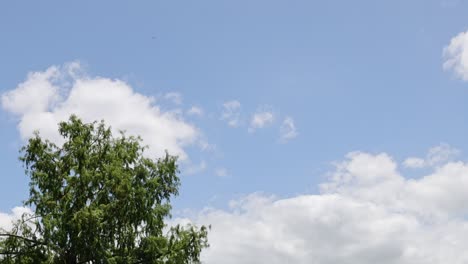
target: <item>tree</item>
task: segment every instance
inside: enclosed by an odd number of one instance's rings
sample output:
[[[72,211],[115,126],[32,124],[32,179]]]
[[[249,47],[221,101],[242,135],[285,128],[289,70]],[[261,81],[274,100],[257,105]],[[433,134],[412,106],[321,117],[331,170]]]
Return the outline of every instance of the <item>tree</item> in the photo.
[[[69,120],[59,124],[59,133],[65,140],[61,147],[47,140],[42,139],[37,132],[22,149],[21,160],[30,179],[30,196],[23,204],[30,207],[34,213],[26,214],[15,224],[13,229],[0,235],[0,263],[64,263],[68,264],[87,263],[162,263],[174,264],[198,263],[201,250],[207,246],[207,228],[190,225],[183,227],[179,225],[169,227],[164,223],[170,216],[170,198],[178,194],[179,181],[176,158],[167,154],[162,158],[154,160],[147,158],[143,155],[145,148],[138,137],[127,136],[122,131],[119,137],[113,137],[111,129],[102,122],[84,123],[74,115]]]

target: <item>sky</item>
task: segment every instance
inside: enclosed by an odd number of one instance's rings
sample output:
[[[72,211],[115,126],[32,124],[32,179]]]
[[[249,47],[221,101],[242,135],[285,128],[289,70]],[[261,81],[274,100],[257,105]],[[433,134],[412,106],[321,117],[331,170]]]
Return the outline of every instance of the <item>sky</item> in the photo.
[[[468,103],[468,0],[327,1],[226,0],[172,1],[82,1],[71,3],[48,1],[12,1],[0,3],[0,173],[0,227],[9,228],[11,221],[29,209],[21,206],[28,195],[28,179],[18,159],[19,149],[35,130],[54,142],[61,143],[55,125],[74,113],[87,122],[104,119],[114,129],[142,136],[151,157],[158,157],[166,150],[179,157],[181,182],[180,195],[173,200],[173,222],[212,225],[209,237],[211,247],[202,254],[204,263],[263,263],[425,263],[467,263],[468,224],[466,203],[468,199],[467,123]]]

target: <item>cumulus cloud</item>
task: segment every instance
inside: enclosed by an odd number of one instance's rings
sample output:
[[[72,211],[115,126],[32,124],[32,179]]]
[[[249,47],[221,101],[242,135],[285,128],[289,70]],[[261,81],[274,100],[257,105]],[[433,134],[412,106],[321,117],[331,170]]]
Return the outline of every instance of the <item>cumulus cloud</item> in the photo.
[[[460,150],[456,149],[445,143],[443,143],[431,148],[428,152],[425,158],[414,157],[410,157],[405,160],[403,164],[405,167],[412,168],[419,168],[439,166],[439,165],[455,159],[460,153]]]
[[[16,207],[12,209],[10,213],[4,213],[0,212],[0,230],[9,230],[13,227],[13,223],[21,218],[23,214],[32,214],[32,212],[29,208],[23,207]]]
[[[297,137],[298,133],[293,119],[290,117],[286,117],[283,121],[283,122],[280,128],[280,141],[282,142],[286,142],[293,138]]]
[[[444,70],[448,70],[452,71],[456,76],[465,81],[468,81],[468,31],[460,33],[456,36],[452,38],[448,46],[445,47],[443,51],[444,62],[443,65]]]
[[[224,103],[223,104],[223,108],[221,116],[221,120],[222,120],[226,121],[228,125],[232,127],[236,127],[240,125],[240,117],[241,105],[239,101],[235,100],[231,100]]]
[[[19,118],[18,129],[23,140],[29,138],[35,130],[40,131],[41,136],[60,144],[61,139],[57,131],[57,123],[68,119],[71,114],[75,114],[87,122],[104,119],[107,124],[111,125],[114,131],[123,130],[130,134],[141,136],[149,147],[148,154],[152,156],[161,156],[167,149],[172,155],[177,155],[183,160],[188,157],[183,148],[197,141],[199,134],[197,128],[187,122],[178,113],[171,111],[164,112],[155,103],[153,98],[136,92],[130,85],[121,80],[88,76],[82,73],[82,69],[79,63],[72,63],[61,67],[53,66],[42,72],[34,72],[29,74],[25,81],[12,90],[8,91],[1,96],[2,107],[7,111],[12,113]],[[178,98],[177,94],[171,94],[169,98]]]
[[[337,263],[364,264],[384,263],[389,264],[461,264],[468,263],[468,253],[465,248],[468,243],[468,225],[466,201],[468,200],[468,163],[449,161],[435,168],[429,174],[417,179],[407,178],[398,171],[399,164],[389,155],[385,153],[376,154],[361,152],[351,152],[343,160],[335,163],[335,169],[329,173],[329,179],[320,185],[320,193],[300,195],[288,198],[282,198],[261,194],[252,194],[230,203],[231,208],[226,210],[207,208],[191,218],[179,219],[200,224],[211,224],[212,228],[209,237],[211,247],[203,252],[204,263],[260,263],[296,263],[301,264],[316,263],[333,264]]]
[[[253,114],[251,118],[250,125],[248,131],[252,133],[253,132],[258,129],[263,128],[273,123],[274,119],[274,114],[270,111],[264,110],[260,110]]]

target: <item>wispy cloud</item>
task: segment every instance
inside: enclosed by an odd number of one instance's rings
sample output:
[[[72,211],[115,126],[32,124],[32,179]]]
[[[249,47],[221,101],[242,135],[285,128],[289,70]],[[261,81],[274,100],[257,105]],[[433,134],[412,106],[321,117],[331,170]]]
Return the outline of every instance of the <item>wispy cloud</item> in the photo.
[[[289,117],[286,117],[283,121],[281,126],[280,129],[280,141],[282,142],[286,142],[298,136],[298,134],[293,118]]]
[[[403,164],[405,167],[412,168],[416,168],[431,167],[438,166],[447,162],[453,160],[460,154],[460,150],[456,149],[445,143],[442,143],[437,146],[430,148],[425,158],[413,157],[406,158]]]
[[[187,115],[194,116],[198,116],[200,117],[204,115],[204,112],[202,108],[198,106],[192,106],[191,108],[187,110]]]
[[[170,93],[166,93],[164,96],[165,99],[170,101],[174,103],[174,104],[181,105],[183,100],[182,98],[183,98],[181,94],[177,92],[168,92]]]
[[[197,174],[202,172],[206,170],[207,168],[207,163],[203,160],[198,164],[187,164],[187,165],[182,171],[184,174],[191,175]]]
[[[239,101],[235,100],[231,100],[224,103],[223,104],[223,108],[221,116],[221,120],[222,120],[226,121],[228,125],[232,127],[236,127],[240,125],[240,117],[241,105]]]
[[[252,133],[256,131],[258,129],[263,128],[267,126],[272,124],[274,120],[274,116],[273,112],[266,110],[260,110],[258,111],[252,115],[250,122],[250,127],[249,125],[248,131]]]

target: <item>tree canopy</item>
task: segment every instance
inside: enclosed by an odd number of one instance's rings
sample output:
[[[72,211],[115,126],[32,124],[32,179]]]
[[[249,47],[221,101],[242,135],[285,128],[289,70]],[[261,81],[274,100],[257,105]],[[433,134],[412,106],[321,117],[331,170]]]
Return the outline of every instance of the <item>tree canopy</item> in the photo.
[[[122,131],[119,136],[113,136],[110,128],[103,122],[84,123],[77,116],[71,116],[69,120],[59,124],[59,131],[64,143],[60,146],[42,138],[37,132],[22,149],[20,158],[30,179],[30,194],[24,205],[30,207],[33,213],[23,215],[11,230],[3,230],[0,235],[0,263],[64,263],[68,264],[87,263],[163,263],[173,264],[199,263],[200,251],[207,246],[207,228],[203,226],[199,228],[192,225],[182,226],[178,225],[168,226],[166,222],[170,215],[172,197],[178,194],[179,184],[177,158],[166,153],[164,157],[154,160],[144,156],[145,147],[139,137],[128,136]]]

